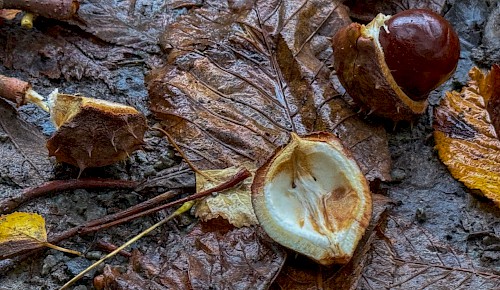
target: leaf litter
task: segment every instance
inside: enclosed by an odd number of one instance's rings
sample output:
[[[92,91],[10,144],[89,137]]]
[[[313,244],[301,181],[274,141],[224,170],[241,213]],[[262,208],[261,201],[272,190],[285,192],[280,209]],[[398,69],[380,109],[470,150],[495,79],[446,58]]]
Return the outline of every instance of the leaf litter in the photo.
[[[126,63],[125,65],[132,64],[134,61],[140,63],[144,61],[148,63],[148,65],[153,63],[160,64],[165,61],[160,59],[157,56],[153,55],[146,56],[145,60],[138,55],[142,49],[139,49],[132,54],[127,54],[133,50],[119,45],[112,48],[111,52],[106,52],[106,54],[100,53],[111,46],[107,43],[118,43],[113,41],[113,38],[120,35],[116,33],[114,37],[111,32],[105,41],[101,42],[98,40],[91,44],[87,42],[86,36],[82,37],[79,32],[71,31],[68,34],[68,30],[60,27],[56,29],[50,29],[43,32],[37,32],[37,33],[21,31],[20,35],[22,39],[21,40],[17,39],[18,43],[11,40],[16,38],[9,32],[13,31],[11,29],[3,30],[8,32],[4,34],[0,34],[0,38],[6,39],[8,42],[8,46],[4,46],[0,45],[1,51],[9,51],[9,53],[3,54],[0,55],[0,59],[5,66],[13,68],[16,63],[16,70],[24,71],[30,74],[30,75],[39,76],[46,79],[48,77],[53,80],[63,77],[69,80],[79,79],[85,82],[88,78],[103,81],[107,83],[109,88],[115,89],[117,87],[113,83],[113,79],[116,75],[116,71],[112,70],[122,63]],[[74,52],[70,51],[76,46],[68,46],[69,50],[63,49],[61,54],[60,46],[55,45],[57,54],[48,54],[44,52],[51,51],[50,49],[40,50],[39,44],[35,47],[24,46],[20,46],[22,42],[26,43],[28,40],[31,44],[34,39],[41,37],[40,35],[50,35],[47,41],[35,42],[44,44],[41,46],[47,46],[47,44],[56,43],[60,43],[64,40],[69,39],[74,43],[79,43]],[[320,65],[325,68],[328,64],[329,55],[327,42],[325,40],[325,49],[321,50],[322,49],[315,50],[311,53],[317,54],[318,58],[325,61]],[[302,45],[299,43],[294,46],[292,45],[287,48],[291,51],[300,51],[296,58],[304,57],[304,53],[301,51],[307,51],[309,45],[305,45],[301,47]],[[62,57],[65,56],[69,59],[73,59],[72,53],[78,54],[77,55],[82,62],[64,62]],[[373,268],[374,267],[378,269],[378,271],[383,271],[384,267],[379,266],[376,261],[369,260],[367,264]],[[371,274],[365,271],[361,279],[362,284],[367,278],[374,277],[378,277],[379,273]],[[205,154],[206,156],[196,155],[191,152],[195,156],[194,160],[196,160],[211,159],[214,163],[217,158],[210,157]],[[139,12],[129,14],[139,18],[141,15],[145,15],[149,12],[142,12],[139,10],[134,10]],[[398,190],[402,192],[401,188],[408,185],[408,180],[405,180],[400,188],[396,186],[394,187],[396,192]],[[270,140],[281,140],[282,143],[287,141],[283,138],[279,139],[277,135],[272,135]],[[464,269],[469,269],[477,264],[477,258],[472,265],[463,264]],[[210,48],[210,45],[200,45],[199,49],[204,53],[206,53],[205,48]],[[390,222],[386,233],[394,230],[393,227],[393,223]],[[394,241],[402,240],[403,236],[401,235],[394,236]],[[169,52],[175,51],[173,47],[165,46],[165,49]],[[343,117],[335,120],[337,121],[344,118],[351,119],[348,114],[343,115],[339,115]],[[377,249],[380,239],[376,239],[373,249]],[[23,63],[34,63],[34,66],[22,66]],[[288,43],[285,36],[282,36],[280,41]],[[103,1],[104,5],[112,5],[111,1]],[[161,251],[158,249],[154,249],[156,245],[150,247],[151,251]],[[448,275],[443,278],[443,283],[452,276]],[[124,5],[118,5],[116,9],[125,9]],[[44,58],[45,63],[40,61],[41,60],[39,50]],[[496,230],[495,224],[493,224],[493,229],[490,231],[494,234]],[[318,43],[316,34],[311,40]],[[78,56],[83,50],[86,56],[82,57]],[[471,232],[478,227],[471,225],[470,224]],[[53,70],[45,70],[45,65],[48,65]],[[12,61],[12,55],[17,55],[16,61]],[[167,61],[175,58],[172,53]],[[488,215],[492,215],[495,216],[494,212],[488,211]],[[133,276],[138,274],[132,271],[129,274]],[[241,5],[238,9],[245,9],[245,5]],[[257,58],[252,60],[255,60],[258,64],[261,59]],[[462,208],[465,210],[471,210],[471,205],[467,208]],[[463,198],[459,196],[460,197],[454,197],[458,200],[463,200]],[[305,12],[302,16],[307,18],[308,14]],[[332,94],[332,96],[335,100],[337,98],[336,94]],[[283,116],[281,112],[280,114],[272,115],[270,116]],[[24,278],[28,280],[34,281],[34,278]],[[212,19],[211,15],[206,15],[208,19]],[[114,22],[114,16],[108,21]],[[309,37],[302,35],[302,39],[306,39]],[[292,65],[288,64],[282,67],[291,67]],[[319,76],[322,70],[317,70],[318,76]],[[196,42],[200,42],[201,37],[196,39]],[[71,67],[72,65],[76,70],[72,72]],[[123,280],[113,280],[113,283],[118,282]],[[200,9],[192,9],[192,13]],[[216,168],[213,164],[208,168]],[[93,18],[88,18],[90,24],[92,24],[91,19]],[[118,29],[122,29],[122,26],[117,25]],[[30,59],[29,56],[33,56],[34,54],[36,57]],[[207,31],[205,31],[203,36],[207,36]],[[478,218],[477,214],[471,219]],[[274,142],[273,145],[278,144],[281,142]],[[486,269],[486,273],[490,273],[490,270]],[[133,6],[134,9],[142,6],[138,6]],[[298,85],[304,82],[297,81]],[[293,116],[302,116],[298,113]],[[279,122],[283,122],[283,120],[277,120],[279,125]],[[393,274],[397,276],[397,272],[392,272]],[[394,140],[394,134],[390,137]],[[183,145],[191,145],[189,142]],[[365,288],[371,288],[363,284]],[[172,11],[169,11],[165,14],[172,13]],[[135,19],[133,17],[128,19],[129,20]],[[49,27],[54,25],[49,23]],[[288,78],[293,78],[293,76],[288,76]],[[480,221],[484,224],[484,219]],[[457,240],[453,242],[457,245]],[[418,273],[414,276],[418,278]],[[410,200],[415,198],[408,197]],[[413,252],[409,251],[409,253],[416,254]],[[59,73],[63,71],[65,72],[63,74]],[[306,4],[311,2],[305,1]],[[395,196],[392,192],[390,195]],[[22,34],[26,34],[24,38]],[[283,53],[287,55],[291,53]],[[56,72],[53,74],[49,73],[51,72]],[[285,90],[288,86],[284,86]],[[218,90],[222,90],[222,88],[218,88]],[[410,182],[410,186],[414,182]],[[147,255],[148,251],[144,251]],[[486,286],[490,284],[482,284]],[[90,33],[95,33],[90,30]],[[441,232],[436,234],[441,235]],[[480,236],[480,233],[475,234]],[[120,93],[116,95],[119,97]],[[341,110],[336,112],[343,112]],[[287,129],[279,131],[286,131]],[[412,204],[413,200],[409,202]],[[374,255],[370,253],[367,255]],[[159,263],[155,265],[158,267]],[[177,121],[181,120],[180,117]],[[198,151],[197,154],[202,152]],[[148,11],[147,9],[142,11]],[[142,32],[138,30],[140,34]],[[77,38],[79,42],[76,42]],[[295,47],[292,49],[289,47]],[[62,71],[61,68],[65,68]],[[250,76],[254,78],[254,75]],[[406,136],[403,133],[402,136]],[[404,149],[404,146],[400,147]],[[398,200],[402,200],[400,197]],[[404,205],[402,208],[406,208]],[[474,210],[476,208],[472,206]],[[386,240],[382,241],[386,243]],[[166,7],[170,4],[169,2]],[[324,105],[321,106],[323,109]],[[126,2],[121,2],[122,4]],[[177,264],[175,265],[182,266]],[[19,56],[23,55],[23,57]],[[189,61],[188,64],[189,69]]]

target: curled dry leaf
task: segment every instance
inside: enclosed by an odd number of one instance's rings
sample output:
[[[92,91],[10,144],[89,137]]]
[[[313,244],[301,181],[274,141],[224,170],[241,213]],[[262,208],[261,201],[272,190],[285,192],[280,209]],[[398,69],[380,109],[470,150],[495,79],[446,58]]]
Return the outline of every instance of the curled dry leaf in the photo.
[[[500,87],[500,67],[495,65],[490,73],[484,73],[475,67],[469,73],[471,79],[466,87],[459,92],[455,91],[447,92],[440,104],[434,111],[434,137],[440,158],[450,171],[453,177],[464,183],[469,188],[477,191],[493,201],[500,207],[500,140],[492,121],[497,120],[498,116],[490,115],[490,112],[496,114],[498,110],[494,104],[498,102]]]
[[[147,126],[145,117],[133,107],[97,99],[64,94],[60,94],[56,91],[51,94],[49,102],[51,113],[51,118],[57,129],[53,136],[47,141],[47,147],[51,156],[55,156],[57,161],[71,164],[80,168],[80,172],[89,167],[97,167],[109,165],[125,159],[131,153],[141,147]]]
[[[45,227],[45,221],[43,217],[37,214],[33,213],[16,212],[14,213],[0,216],[0,259],[8,258],[25,252],[31,249],[39,248],[41,245],[63,251],[75,254],[80,254],[77,252],[58,247],[47,242],[47,235]]]
[[[251,198],[251,186],[253,181],[253,177],[244,180],[240,185],[218,193],[216,196],[210,196],[202,200],[197,203],[194,212],[195,216],[199,217],[202,221],[206,221],[220,217],[225,219],[231,224],[237,227],[249,226],[258,224],[252,205]],[[196,189],[199,193],[220,183],[229,177],[233,176],[241,169],[236,167],[232,167],[222,170],[203,170],[203,175],[196,173]],[[257,168],[252,164],[245,164],[245,167],[253,174]],[[212,180],[207,180],[208,176]]]
[[[104,274],[95,280],[95,286],[99,289],[203,289],[210,285],[222,289],[267,289],[279,272],[285,260],[286,253],[265,237],[260,229],[256,227],[249,227],[235,228],[222,219],[215,219],[205,223],[200,223],[195,226],[187,233],[177,233],[173,231],[165,231],[163,246],[153,245],[143,255],[135,251],[130,265],[125,273],[116,268],[108,266],[104,269]]]
[[[345,150],[339,140],[330,133],[315,133],[301,138],[293,133],[291,142],[275,153],[271,159],[256,172],[252,189],[252,201],[255,212],[261,226],[272,239],[284,246],[309,257],[321,264],[328,265],[333,263],[344,264],[350,260],[369,223],[372,210],[371,193],[367,181],[349,152]]]
[[[329,78],[328,62],[331,56],[330,37],[341,27],[350,22],[345,7],[335,1],[251,1],[229,2],[210,1],[205,5],[182,17],[167,28],[161,40],[162,47],[170,52],[167,65],[152,72],[147,80],[151,101],[151,110],[164,121],[165,128],[198,167],[206,169],[236,166],[249,161],[259,166],[265,162],[277,147],[287,143],[292,130],[300,135],[317,131],[328,131],[338,135],[346,147],[350,149],[368,179],[389,179],[390,160],[384,128],[365,124],[349,107],[334,90]]]

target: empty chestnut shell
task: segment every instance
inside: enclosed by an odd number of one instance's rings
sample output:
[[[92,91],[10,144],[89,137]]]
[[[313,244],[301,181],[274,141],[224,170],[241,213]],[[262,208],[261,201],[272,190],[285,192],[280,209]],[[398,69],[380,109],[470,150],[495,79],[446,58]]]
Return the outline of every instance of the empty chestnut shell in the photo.
[[[291,140],[285,147],[278,149],[268,162],[257,170],[252,186],[252,203],[254,211],[261,226],[272,239],[284,246],[305,255],[323,265],[348,263],[371,218],[372,202],[367,180],[351,155],[333,134],[320,132],[301,137],[293,133]]]

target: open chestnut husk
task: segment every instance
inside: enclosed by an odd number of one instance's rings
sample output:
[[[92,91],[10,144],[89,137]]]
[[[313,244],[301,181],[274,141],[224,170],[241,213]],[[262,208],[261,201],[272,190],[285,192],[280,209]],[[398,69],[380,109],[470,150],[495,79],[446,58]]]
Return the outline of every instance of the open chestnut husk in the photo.
[[[277,150],[267,163],[256,171],[252,187],[252,204],[259,223],[269,236],[281,245],[304,255],[323,265],[347,263],[351,258],[370,221],[372,209],[372,201],[368,183],[354,159],[335,136],[329,133],[321,132],[301,137],[293,133],[291,140],[286,146]]]
[[[108,101],[80,96],[64,94],[59,94],[56,89],[49,97],[49,106],[52,120],[57,130],[47,142],[47,146],[50,156],[55,156],[57,161],[67,163],[79,167],[81,173],[85,168],[106,166],[125,159],[134,151],[141,148],[144,143],[143,139],[147,126],[145,116],[132,107],[125,105]]]
[[[458,36],[449,23],[440,15],[429,10],[421,9],[410,9],[391,16],[380,14],[367,25],[353,23],[339,30],[333,38],[334,62],[334,67],[341,83],[349,94],[358,105],[376,115],[396,121],[403,120],[412,120],[426,110],[428,94],[448,79],[456,69],[460,53],[460,48]]]

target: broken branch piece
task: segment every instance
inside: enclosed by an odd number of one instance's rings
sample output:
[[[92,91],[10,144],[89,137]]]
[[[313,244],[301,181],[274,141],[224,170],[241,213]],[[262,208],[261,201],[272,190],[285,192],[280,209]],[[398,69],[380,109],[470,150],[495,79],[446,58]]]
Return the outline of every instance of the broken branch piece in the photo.
[[[47,112],[49,111],[47,105],[43,102],[44,98],[35,91],[33,90],[31,85],[27,82],[14,78],[0,75],[0,97],[2,97],[16,103],[18,107],[19,106],[24,105],[28,103],[33,103],[37,105]]]
[[[19,9],[36,14],[43,16],[43,17],[61,20],[66,20],[70,19],[75,16],[79,8],[79,0],[4,0],[0,2],[0,9]]]

